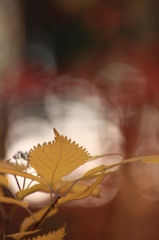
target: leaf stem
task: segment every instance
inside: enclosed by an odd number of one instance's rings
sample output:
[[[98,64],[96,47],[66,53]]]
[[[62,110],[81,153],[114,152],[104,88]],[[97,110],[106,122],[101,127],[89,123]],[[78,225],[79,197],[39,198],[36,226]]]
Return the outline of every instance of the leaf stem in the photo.
[[[24,191],[26,180],[26,178],[24,176],[23,184],[23,188],[22,188]]]
[[[90,156],[90,159],[89,157],[88,161],[92,161],[100,158],[112,156],[119,156],[124,158],[126,157],[122,154],[116,153],[109,153],[107,154],[98,155],[94,156]]]
[[[53,203],[52,204],[46,211],[38,222],[36,222],[36,223],[32,229],[31,230],[31,231],[35,230],[39,227],[40,227],[43,222],[44,221],[46,217],[49,213],[55,206],[55,205],[58,201],[60,197],[61,198],[60,196],[56,196],[56,197]]]
[[[14,177],[16,181],[18,187],[21,192],[21,188],[18,180],[16,175],[14,175]]]
[[[27,190],[33,182],[35,180],[31,180],[27,187]]]
[[[65,197],[70,191],[77,182],[81,180],[81,178],[77,179],[76,179],[73,183],[68,189],[65,193],[64,196]],[[60,187],[57,192],[57,194],[60,190]]]

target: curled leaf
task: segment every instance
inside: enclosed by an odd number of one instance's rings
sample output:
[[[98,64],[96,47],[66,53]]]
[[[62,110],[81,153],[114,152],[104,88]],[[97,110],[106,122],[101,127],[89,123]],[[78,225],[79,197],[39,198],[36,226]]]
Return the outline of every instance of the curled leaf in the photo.
[[[87,187],[84,191],[76,193],[72,194],[74,193],[68,193],[66,196],[59,199],[57,204],[55,205],[58,206],[65,203],[70,201],[82,199],[86,198],[91,195],[91,194],[102,181],[104,178],[104,173],[101,173],[96,180],[92,185]]]
[[[66,184],[60,188],[59,193],[59,195],[65,194],[68,190],[70,187],[70,191],[68,192],[73,193],[78,193],[83,192],[86,188],[87,190],[88,184],[87,182],[87,184],[85,183],[77,182],[71,189],[72,184],[73,186],[74,181],[70,181],[72,182],[66,182]],[[91,196],[96,197],[100,197],[101,189],[97,187],[92,191]]]

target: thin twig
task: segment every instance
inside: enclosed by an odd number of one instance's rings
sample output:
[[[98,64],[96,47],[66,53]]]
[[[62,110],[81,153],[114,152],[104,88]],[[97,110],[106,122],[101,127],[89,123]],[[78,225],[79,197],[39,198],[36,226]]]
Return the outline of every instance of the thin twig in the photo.
[[[122,154],[114,153],[107,153],[109,154],[105,154],[94,156],[90,156],[90,159],[89,157],[88,161],[92,161],[100,158],[112,156],[119,156],[124,158],[126,157]]]
[[[24,178],[23,183],[23,188],[22,188],[24,191],[26,180],[26,178]]]
[[[61,197],[60,196],[56,196],[55,200],[52,204],[46,211],[38,222],[36,222],[36,223],[32,229],[31,228],[32,231],[37,229],[37,228],[41,226],[41,225],[45,219],[46,217],[49,213],[54,207],[55,205]]]
[[[80,180],[82,179],[80,178],[78,179],[76,179],[73,183],[68,189],[65,193],[63,197],[65,197],[70,191],[76,183]],[[58,194],[60,190],[63,186],[62,187],[58,189],[57,194]]]
[[[31,181],[28,185],[26,189],[29,189],[30,185],[32,184],[34,180],[31,180]]]
[[[21,188],[18,180],[16,175],[14,175],[17,185],[20,191],[21,191]]]

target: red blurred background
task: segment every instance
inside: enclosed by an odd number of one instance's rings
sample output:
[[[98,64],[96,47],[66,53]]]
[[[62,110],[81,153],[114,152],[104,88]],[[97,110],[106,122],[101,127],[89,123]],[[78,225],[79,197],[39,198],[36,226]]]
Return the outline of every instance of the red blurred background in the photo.
[[[154,0],[123,1],[95,0],[66,1],[62,0],[36,0],[12,1],[6,0],[0,3],[0,47],[1,51],[0,64],[0,92],[1,101],[0,106],[0,157],[4,159],[10,156],[9,148],[18,148],[17,142],[24,143],[25,138],[37,136],[41,139],[47,140],[48,131],[52,131],[52,127],[57,127],[60,133],[72,138],[88,149],[93,156],[102,152],[116,152],[124,154],[127,158],[137,156],[158,154],[159,132],[158,120],[159,116],[158,94],[159,90],[159,31],[158,2]],[[69,204],[60,208],[58,214],[44,223],[44,233],[59,228],[66,222],[67,223],[65,239],[120,240],[155,240],[159,239],[158,219],[159,213],[159,166],[151,164],[136,163],[122,167],[117,175],[113,175],[102,184],[103,194],[103,200],[101,205],[95,206],[98,199],[88,206],[90,201],[75,205]],[[26,213],[18,209],[18,217],[11,227],[5,233],[18,232],[18,221],[21,222]],[[40,138],[40,130],[44,133]]]

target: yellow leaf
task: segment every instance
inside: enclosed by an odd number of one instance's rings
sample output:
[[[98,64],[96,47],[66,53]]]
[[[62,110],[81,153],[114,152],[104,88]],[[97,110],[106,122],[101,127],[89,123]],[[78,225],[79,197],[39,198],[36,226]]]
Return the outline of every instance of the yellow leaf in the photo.
[[[34,185],[29,188],[21,190],[16,193],[16,197],[18,200],[22,200],[27,196],[38,191],[44,192],[46,193],[50,193],[51,190],[49,189],[51,188],[43,184],[36,184]]]
[[[81,199],[86,198],[91,195],[92,191],[101,183],[104,178],[104,173],[100,174],[96,180],[90,187],[88,186],[84,191],[76,193],[72,194],[74,193],[68,193],[66,196],[59,199],[57,204],[56,205],[56,206],[60,206],[62,204],[70,201],[77,200]]]
[[[5,186],[7,189],[9,187],[9,183],[7,178],[5,178],[7,177],[1,174],[0,175],[0,185]]]
[[[31,239],[34,240],[63,240],[64,236],[66,235],[65,230],[65,225],[63,228],[59,229],[58,230],[51,233],[50,231],[47,235],[38,236],[36,239],[35,237]],[[28,240],[30,240],[29,238]]]
[[[14,239],[18,240],[23,237],[29,235],[39,232],[41,230],[33,230],[35,231],[22,232],[8,235],[5,236],[8,237],[12,237]]]
[[[57,181],[61,180],[61,178],[69,174],[74,170],[83,164],[89,159],[89,155],[86,151],[86,150],[81,147],[79,149],[78,144],[75,144],[75,142],[71,143],[71,140],[67,140],[67,137],[60,136],[58,132],[54,129],[55,137],[55,141],[49,142],[47,146],[45,142],[42,147],[39,143],[39,145],[29,152],[29,157],[30,165],[42,176],[48,181],[50,185],[57,182]]]
[[[72,193],[78,193],[83,191],[88,187],[88,183],[86,184],[87,183],[83,183],[77,182],[70,190],[69,192]],[[66,182],[66,184],[60,188],[59,193],[59,195],[65,194],[74,182],[75,181],[70,181],[72,182]],[[99,197],[101,192],[100,188],[96,187],[98,188],[96,188],[92,191],[91,196],[95,197]]]
[[[96,167],[88,171],[83,175],[81,179],[87,179],[95,177],[97,177],[97,174],[101,173],[101,172],[106,170],[108,167],[109,166],[102,165],[97,167]],[[114,168],[114,165],[113,166]]]
[[[101,172],[106,171],[109,169],[111,169],[118,166],[125,164],[134,162],[138,161],[149,162],[156,162],[158,161],[159,163],[159,156],[157,155],[155,156],[146,156],[131,158],[130,159],[126,159],[118,163],[109,165],[102,165],[94,168],[88,171],[84,174],[80,180],[90,179],[92,178],[96,178]],[[102,156],[104,155],[101,155],[97,156],[92,158],[95,158],[104,157]],[[107,172],[105,172],[105,175],[107,175]],[[110,171],[109,173],[111,173]]]
[[[17,200],[12,198],[0,196],[0,203],[15,204],[20,206],[26,209],[28,209],[28,207],[29,203],[22,201]]]
[[[15,164],[8,161],[0,161],[0,169],[3,168],[5,168],[15,170],[22,171],[26,169],[27,167],[23,165],[20,165],[15,163]]]
[[[107,165],[102,165],[94,168],[88,171],[82,176],[81,180],[89,179],[94,178],[96,178],[100,173],[104,171],[107,176],[108,173],[112,173],[110,172],[105,172],[105,171],[108,171],[106,170],[111,169],[115,167],[123,164],[127,162],[124,161],[119,163],[106,166]]]
[[[0,173],[4,173],[14,175],[23,177],[34,180],[41,183],[46,185],[47,184],[46,180],[40,177],[37,177],[32,175],[25,172],[23,172],[24,168],[10,163],[8,162],[0,162]]]
[[[0,185],[0,196],[4,196],[4,192],[2,187]]]
[[[43,208],[34,213],[33,214],[35,219],[34,221],[33,217],[31,216],[30,216],[24,219],[20,227],[20,231],[23,232],[27,230],[32,224],[35,224],[35,221],[36,219],[36,222],[38,222],[44,214],[47,211],[48,207],[44,207],[46,208]],[[58,212],[58,211],[57,207],[56,209],[51,209],[51,210],[47,216],[45,217],[48,218],[52,216]]]
[[[27,196],[38,191],[45,192],[45,193],[49,193],[51,192],[50,187],[47,186],[43,184],[36,184],[34,185],[28,189],[24,189],[19,191],[16,193],[16,197],[18,200],[22,200]],[[59,188],[58,194],[61,195],[66,193],[67,191],[75,181],[66,182],[62,182],[62,181],[58,184]],[[77,182],[70,190],[71,193],[74,193],[83,191],[89,185],[84,183],[79,183]],[[91,196],[98,197],[99,197],[100,193],[100,189],[99,188],[95,188],[91,195]]]
[[[150,156],[141,156],[129,159],[126,161],[130,160],[129,161],[131,160],[131,162],[138,161],[136,160],[144,162],[156,163],[159,163],[159,155],[152,155]]]
[[[126,159],[120,163],[123,164],[132,163],[138,161],[146,162],[155,163],[159,163],[159,155],[152,155],[148,156],[140,156],[128,159]]]

